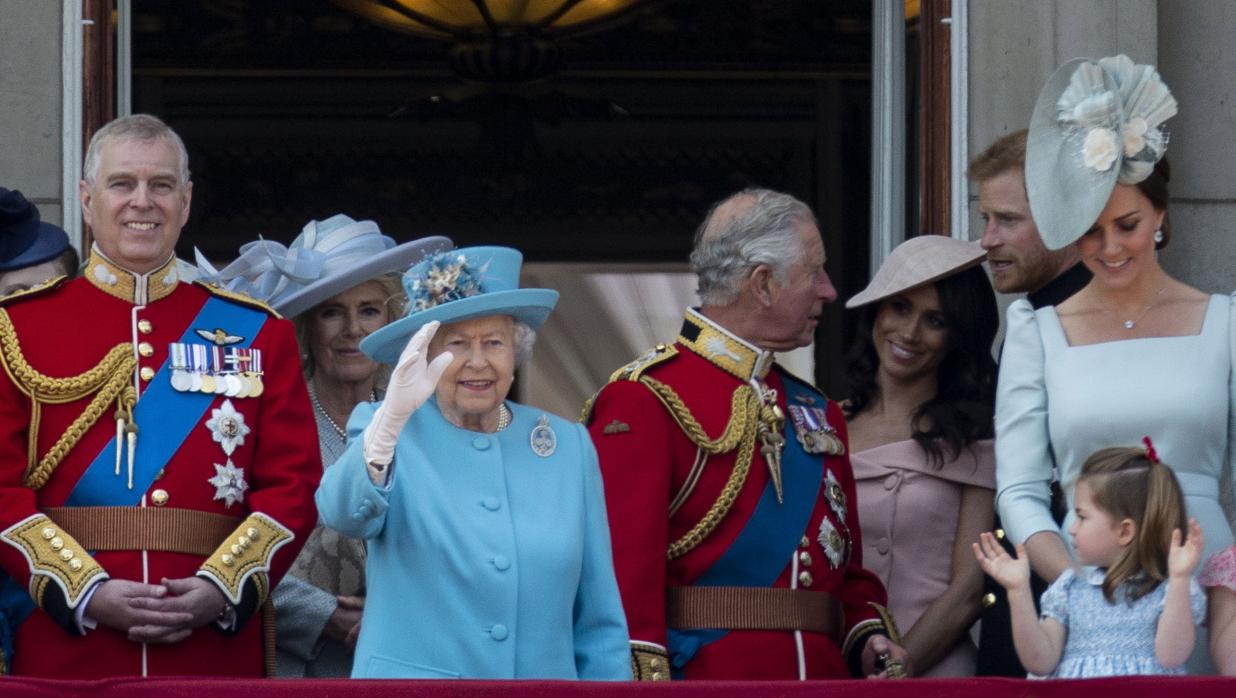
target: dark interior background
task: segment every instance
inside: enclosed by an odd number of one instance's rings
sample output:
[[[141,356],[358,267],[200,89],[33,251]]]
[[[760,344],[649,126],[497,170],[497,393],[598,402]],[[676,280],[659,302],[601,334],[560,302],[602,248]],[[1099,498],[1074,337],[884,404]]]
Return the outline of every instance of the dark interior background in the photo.
[[[834,280],[843,298],[861,289],[868,277],[871,4],[866,0],[665,0],[642,7],[611,28],[558,42],[562,63],[556,74],[534,82],[496,86],[464,80],[449,67],[450,43],[384,29],[326,0],[271,0],[259,2],[133,0],[133,110],[159,114],[181,133],[189,148],[195,185],[192,215],[179,253],[191,260],[193,245],[218,262],[231,258],[240,244],[260,236],[290,243],[307,221],[342,212],[376,222],[398,241],[430,234],[448,235],[461,245],[488,243],[516,246],[532,261],[685,262],[694,230],[710,203],[742,187],[757,185],[791,192],[817,210]],[[817,336],[817,380],[825,390],[841,391],[842,313],[839,303],[828,311]]]

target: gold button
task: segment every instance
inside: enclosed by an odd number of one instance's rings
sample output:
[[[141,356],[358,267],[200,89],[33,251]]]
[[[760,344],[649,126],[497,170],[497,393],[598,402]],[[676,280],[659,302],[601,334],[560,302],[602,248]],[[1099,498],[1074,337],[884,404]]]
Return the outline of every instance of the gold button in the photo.
[[[813,578],[810,572],[804,571],[800,572],[798,578],[801,586],[806,587],[810,587],[813,582]]]
[[[233,555],[240,556],[242,553],[242,548],[237,544],[233,544],[229,547]]]
[[[145,334],[150,334],[153,328],[151,322],[145,319],[138,320],[137,327],[140,333]]]
[[[61,559],[67,562],[74,557],[73,551],[68,549],[62,549],[59,554]]]
[[[995,605],[997,600],[995,594],[990,592],[983,595],[981,602],[984,608],[990,608]]]
[[[151,501],[157,506],[163,506],[169,501],[169,493],[163,489],[156,489],[151,494]]]
[[[155,370],[150,366],[146,366],[141,368],[139,374],[140,378],[144,381],[149,381],[153,378],[155,374]]]
[[[651,675],[651,680],[658,681],[664,678],[662,673],[658,672],[653,672]]]
[[[808,566],[813,563],[813,559],[810,553],[804,550],[799,553],[799,559],[802,564]]]
[[[251,540],[255,541],[259,540],[259,536],[260,534],[258,529],[254,527],[250,527],[246,530],[246,534]]]
[[[82,561],[79,559],[74,557],[68,561],[69,566],[72,571],[80,571],[83,565]]]
[[[220,557],[222,561],[225,566],[232,566],[234,563],[234,558],[228,554],[224,554]]]
[[[146,342],[140,342],[138,345],[138,353],[143,357],[149,357],[153,355],[154,351],[153,347],[150,343]]]
[[[64,547],[64,543],[62,539],[58,537],[53,537],[49,544],[53,551],[58,551]]]
[[[50,526],[42,528],[41,534],[44,539],[50,540],[56,536],[56,529]]]
[[[804,535],[801,540],[799,545],[803,548],[809,547],[810,541],[808,537]]]
[[[243,549],[247,549],[250,545],[250,541],[248,537],[243,535],[238,538],[238,543]]]
[[[993,532],[997,540],[1003,540],[1006,535],[1004,529],[1000,528]]]

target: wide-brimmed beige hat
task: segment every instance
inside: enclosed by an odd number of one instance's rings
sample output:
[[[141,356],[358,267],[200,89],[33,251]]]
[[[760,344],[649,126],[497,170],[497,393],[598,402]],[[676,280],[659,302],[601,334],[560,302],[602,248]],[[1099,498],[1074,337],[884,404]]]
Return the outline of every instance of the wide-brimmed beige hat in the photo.
[[[929,234],[913,238],[902,243],[893,250],[865,289],[848,300],[845,305],[847,309],[860,307],[938,280],[980,264],[985,257],[985,252],[977,242],[967,242],[940,235]]]

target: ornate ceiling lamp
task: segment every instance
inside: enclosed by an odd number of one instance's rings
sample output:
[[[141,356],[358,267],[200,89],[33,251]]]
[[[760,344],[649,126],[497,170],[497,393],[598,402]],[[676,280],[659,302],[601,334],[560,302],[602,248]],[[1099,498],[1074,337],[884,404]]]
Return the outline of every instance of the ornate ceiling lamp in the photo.
[[[338,5],[386,28],[423,37],[452,42],[451,65],[463,78],[494,83],[525,82],[547,76],[556,70],[561,56],[556,40],[607,28],[636,8],[653,0],[333,0]]]

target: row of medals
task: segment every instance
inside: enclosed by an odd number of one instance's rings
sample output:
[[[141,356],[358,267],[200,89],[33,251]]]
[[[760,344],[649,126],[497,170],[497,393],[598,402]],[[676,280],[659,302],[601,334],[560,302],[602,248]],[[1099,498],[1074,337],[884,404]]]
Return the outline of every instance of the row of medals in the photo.
[[[261,366],[260,350],[251,348],[225,348],[227,358],[222,363],[236,365],[247,363],[249,370],[228,370],[219,365],[219,348],[173,342],[169,346],[169,355],[172,359],[170,384],[178,392],[194,392],[240,398],[260,396],[264,391]],[[208,348],[215,358],[213,370],[206,368],[203,354]],[[187,359],[193,355],[193,368]]]

